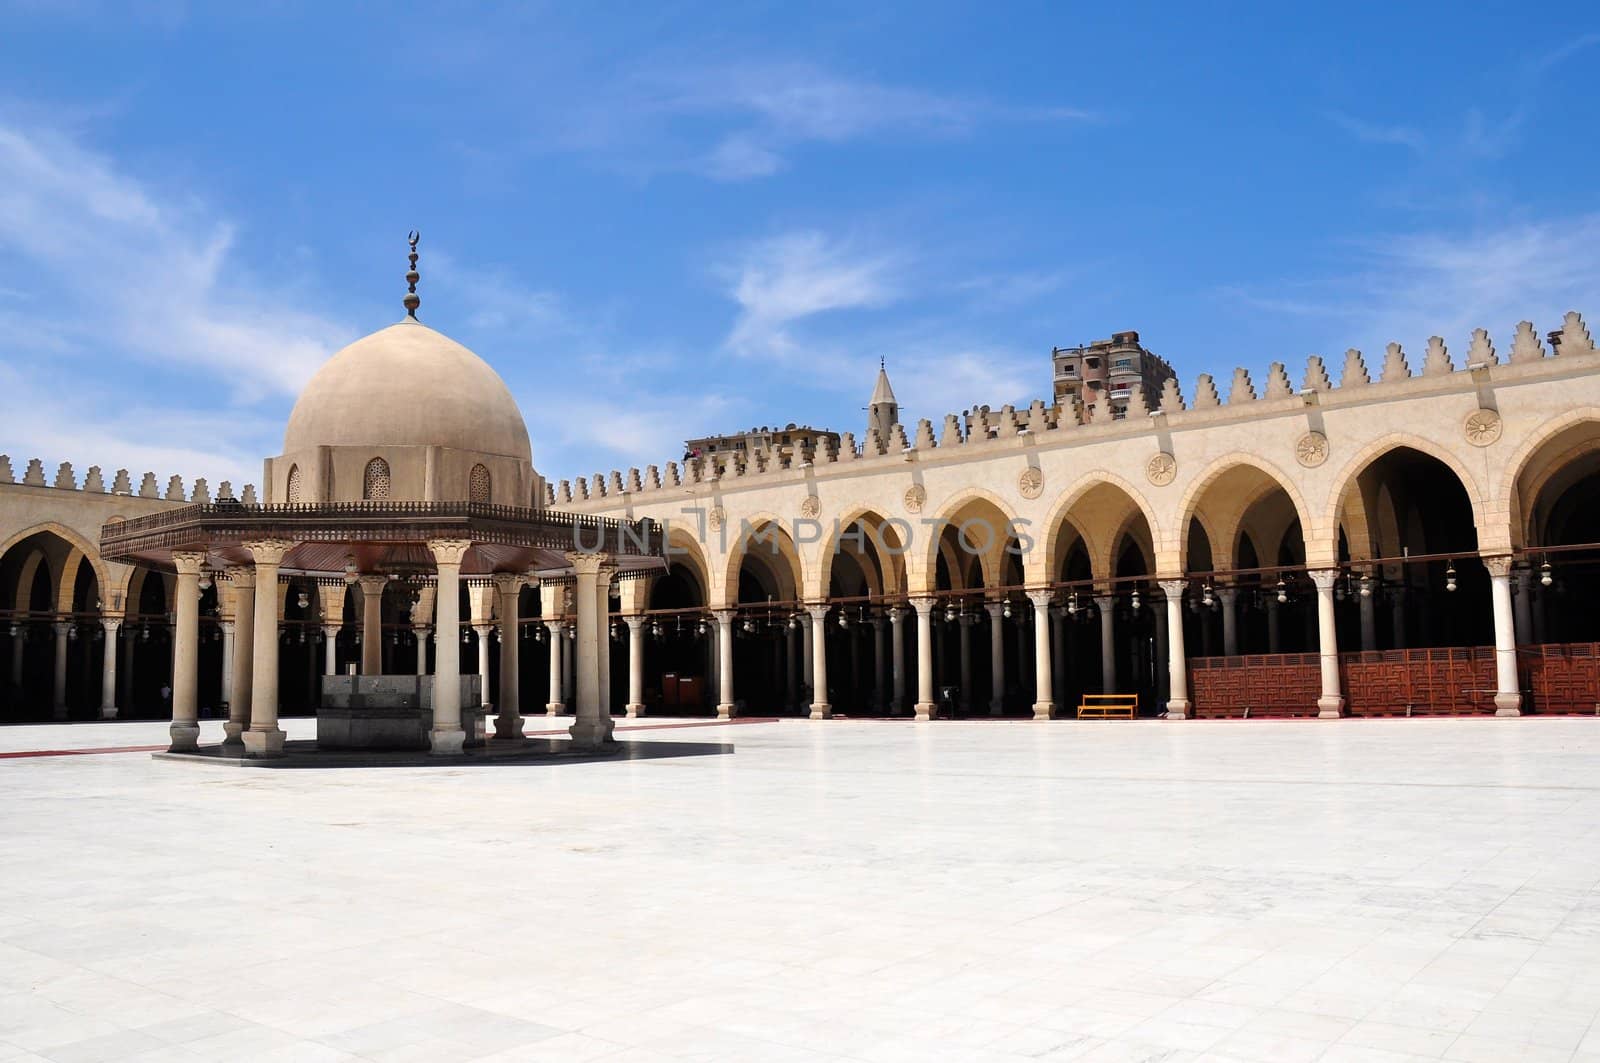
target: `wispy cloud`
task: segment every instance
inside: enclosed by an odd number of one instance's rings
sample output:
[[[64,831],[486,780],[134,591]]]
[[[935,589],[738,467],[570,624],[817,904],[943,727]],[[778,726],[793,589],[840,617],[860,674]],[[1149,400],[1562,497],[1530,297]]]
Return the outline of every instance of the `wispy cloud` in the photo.
[[[725,344],[736,354],[790,356],[800,351],[790,327],[801,320],[831,312],[884,306],[900,296],[895,274],[901,260],[892,252],[866,251],[815,231],[797,231],[762,240],[744,249],[737,261],[719,270],[729,280],[729,293],[741,309]]]
[[[1387,125],[1364,120],[1340,111],[1335,110],[1327,112],[1328,119],[1352,136],[1363,142],[1373,144],[1402,146],[1415,151],[1423,151],[1427,140],[1421,132],[1411,127],[1402,125]]]

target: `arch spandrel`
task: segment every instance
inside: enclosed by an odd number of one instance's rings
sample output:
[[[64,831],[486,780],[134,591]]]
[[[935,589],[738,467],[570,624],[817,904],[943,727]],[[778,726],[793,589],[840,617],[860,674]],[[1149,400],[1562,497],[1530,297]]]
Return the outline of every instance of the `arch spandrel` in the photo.
[[[953,493],[947,497],[933,516],[918,521],[914,526],[914,534],[924,537],[920,545],[913,543],[913,547],[907,554],[906,576],[909,592],[913,594],[930,592],[935,589],[937,562],[946,527],[958,527],[970,520],[985,520],[993,530],[995,543],[991,552],[996,553],[1003,549],[1008,530],[1017,525],[1017,513],[996,493],[983,488],[971,487]],[[986,573],[995,569],[994,564],[987,564]],[[1039,549],[1036,539],[1034,549]]]
[[[753,548],[761,550],[765,556],[761,559],[771,565],[784,593],[793,598],[820,597],[821,593],[807,577],[808,571],[792,537],[775,515],[768,513],[758,513],[740,518],[739,526],[729,533],[725,563],[721,569],[721,583],[709,591],[714,608],[730,608],[738,603],[740,568]]]
[[[1240,531],[1252,508],[1281,490],[1287,497],[1304,531],[1312,526],[1314,512],[1297,483],[1272,462],[1247,452],[1236,451],[1214,459],[1188,484],[1178,502],[1177,529],[1186,529],[1191,519],[1199,519],[1212,547],[1214,568],[1221,569],[1236,567]],[[1180,567],[1187,568],[1187,535],[1180,535],[1177,544]]]
[[[1048,582],[1058,578],[1054,568],[1063,552],[1062,534],[1069,527],[1084,542],[1095,580],[1109,579],[1117,536],[1134,516],[1142,515],[1152,554],[1161,543],[1160,526],[1153,506],[1145,494],[1124,478],[1100,468],[1076,478],[1071,489],[1058,497],[1048,509],[1044,527],[1035,531],[1041,538],[1027,560],[1025,570],[1029,584]]]
[[[838,551],[845,542],[847,533],[859,522],[868,545],[865,557],[876,566],[881,594],[901,593],[906,587],[906,571],[918,529],[913,521],[905,521],[911,532],[909,537],[878,508],[859,505],[848,511],[830,526],[809,559],[808,569],[815,572],[818,587],[825,591],[830,585],[833,563]]]

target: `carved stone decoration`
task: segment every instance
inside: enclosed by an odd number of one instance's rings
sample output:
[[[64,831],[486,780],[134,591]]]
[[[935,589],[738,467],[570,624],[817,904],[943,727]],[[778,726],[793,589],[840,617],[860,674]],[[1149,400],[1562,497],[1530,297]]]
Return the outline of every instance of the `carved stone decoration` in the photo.
[[[922,484],[913,484],[904,492],[903,503],[906,510],[912,513],[920,513],[926,504],[927,492]]]
[[[1042,471],[1036,467],[1030,466],[1021,472],[1018,478],[1018,491],[1024,499],[1037,499],[1043,492],[1043,478]]]
[[[821,509],[821,505],[819,497],[815,495],[807,495],[801,503],[800,510],[802,517],[809,519],[815,519],[820,513]]]
[[[1172,483],[1176,475],[1176,461],[1172,454],[1160,452],[1150,458],[1146,466],[1146,475],[1151,484],[1158,486],[1164,486]]]
[[[707,522],[709,527],[713,530],[721,529],[726,521],[726,510],[721,506],[715,506],[710,509],[707,515]]]
[[[1503,420],[1496,410],[1480,408],[1467,416],[1463,424],[1463,429],[1469,444],[1480,447],[1487,447],[1498,441],[1503,433]]]
[[[1295,451],[1298,463],[1307,468],[1318,467],[1325,463],[1329,454],[1329,443],[1327,437],[1320,432],[1310,431],[1302,435],[1296,443]]]

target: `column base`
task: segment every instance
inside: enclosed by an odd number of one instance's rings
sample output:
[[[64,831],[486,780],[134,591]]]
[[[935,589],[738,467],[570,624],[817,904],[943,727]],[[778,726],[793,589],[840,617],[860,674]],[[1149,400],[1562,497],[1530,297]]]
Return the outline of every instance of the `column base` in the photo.
[[[437,729],[430,731],[430,753],[434,755],[447,756],[459,755],[463,753],[465,738],[465,731],[460,727],[451,729]]]
[[[252,729],[242,732],[242,740],[246,755],[250,757],[277,757],[283,755],[286,733],[277,727],[267,729]]]
[[[52,718],[56,721],[64,721],[68,719],[68,708],[64,705],[52,707]]]
[[[646,706],[641,703],[629,703],[624,705],[624,716],[628,718],[638,718],[644,716],[646,711]]]
[[[118,718],[119,708],[113,704],[109,706],[102,706],[100,709],[100,718],[104,720],[113,720]]]
[[[553,703],[547,703],[545,707],[545,714],[551,716],[557,716],[562,715],[565,707],[563,703],[555,702]]]
[[[1497,693],[1494,698],[1495,712],[1496,717],[1518,717],[1522,715],[1522,696],[1518,693]]]
[[[500,739],[523,739],[523,718],[519,715],[513,715],[503,712],[495,718],[495,738]]]
[[[169,727],[169,734],[171,738],[169,752],[193,752],[198,750],[198,743],[199,729],[198,724],[172,722]]]
[[[1057,708],[1055,704],[1051,702],[1035,702],[1032,707],[1033,715],[1035,720],[1049,720],[1055,718],[1057,714]]]
[[[1183,720],[1189,718],[1192,704],[1188,699],[1169,699],[1166,708],[1166,718],[1170,720]]]
[[[574,723],[568,730],[571,741],[577,749],[598,749],[614,742],[612,719],[608,715],[594,721],[580,720]]]
[[[1317,702],[1319,719],[1338,719],[1344,716],[1345,699],[1341,696],[1325,696],[1319,698]]]
[[[814,703],[810,705],[809,718],[814,720],[827,719],[832,715],[830,703]]]
[[[736,704],[730,703],[719,703],[716,708],[718,719],[730,719],[735,717],[737,712],[737,708]]]
[[[938,704],[930,702],[920,702],[915,704],[915,719],[918,721],[928,721],[938,718]]]

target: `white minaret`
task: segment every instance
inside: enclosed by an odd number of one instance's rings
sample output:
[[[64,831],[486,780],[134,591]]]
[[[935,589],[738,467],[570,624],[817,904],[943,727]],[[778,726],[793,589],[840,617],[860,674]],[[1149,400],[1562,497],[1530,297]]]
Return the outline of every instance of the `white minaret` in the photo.
[[[898,424],[899,407],[888,378],[883,360],[880,358],[880,369],[868,408],[869,416],[867,426],[868,431],[877,430],[879,438],[886,444],[889,439],[894,425]]]

